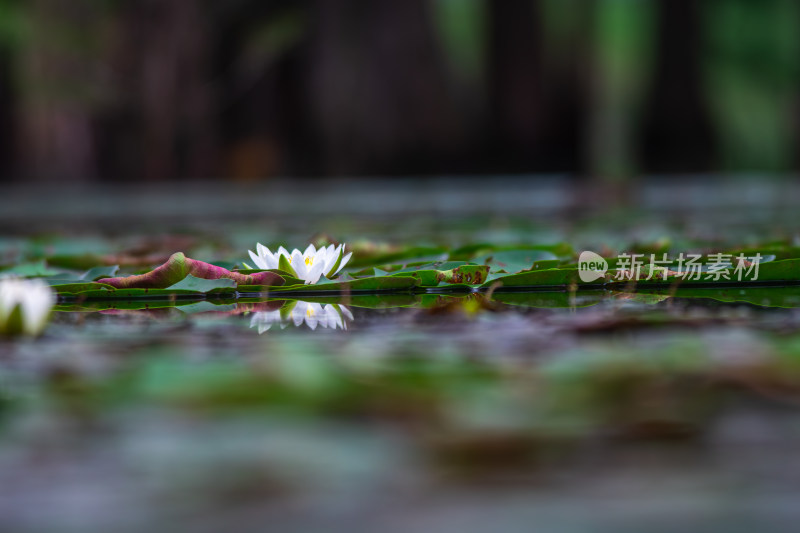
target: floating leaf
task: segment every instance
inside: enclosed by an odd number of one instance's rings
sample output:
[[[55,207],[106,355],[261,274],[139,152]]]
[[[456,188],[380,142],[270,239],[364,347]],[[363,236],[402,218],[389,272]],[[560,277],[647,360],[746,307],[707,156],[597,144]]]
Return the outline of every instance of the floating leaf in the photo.
[[[298,274],[292,267],[286,255],[280,253],[278,264],[278,270],[289,274],[295,278],[298,278]]]
[[[501,270],[510,273],[517,273],[521,271],[531,269],[537,261],[551,261],[558,260],[558,257],[550,251],[530,249],[518,249],[516,250],[507,250],[494,252],[473,258],[471,261],[475,263],[489,265],[493,272]]]
[[[487,275],[489,271],[489,266],[483,265],[464,265],[448,270],[420,270],[411,272],[403,271],[397,274],[393,273],[392,276],[412,276],[420,280],[420,287],[432,287],[452,285],[478,285],[486,281]]]
[[[483,284],[482,287],[509,288],[550,286],[566,286],[579,282],[578,273],[577,269],[567,268],[559,268],[525,272],[498,277]]]
[[[446,248],[436,247],[410,247],[400,251],[388,253],[383,253],[371,255],[360,250],[354,246],[353,255],[347,266],[354,268],[356,267],[381,266],[397,263],[407,264],[414,262],[423,262],[443,261],[447,259],[448,255]]]
[[[113,277],[117,273],[119,269],[118,264],[113,266],[102,266],[94,267],[90,269],[81,276],[80,275],[80,279],[87,281],[94,281],[102,278],[106,278]]]
[[[23,263],[6,269],[1,272],[3,274],[11,274],[22,277],[40,277],[53,276],[58,275],[60,271],[49,268],[44,260],[28,263]]]
[[[179,282],[167,288],[167,290],[184,290],[202,292],[206,292],[217,289],[232,288],[236,288],[237,284],[234,280],[226,278],[212,279],[208,279],[198,278],[190,274]]]
[[[51,288],[57,292],[58,294],[75,293],[94,290],[112,290],[115,288],[110,285],[93,282],[83,282],[81,283],[51,284]]]
[[[170,289],[131,288],[123,289],[114,288],[109,290],[102,289],[97,291],[97,289],[64,294],[66,296],[79,300],[89,300],[93,299],[112,300],[117,299],[121,300],[134,298],[147,299],[170,299],[174,300],[179,297],[196,298],[205,294],[201,292],[192,290]]]

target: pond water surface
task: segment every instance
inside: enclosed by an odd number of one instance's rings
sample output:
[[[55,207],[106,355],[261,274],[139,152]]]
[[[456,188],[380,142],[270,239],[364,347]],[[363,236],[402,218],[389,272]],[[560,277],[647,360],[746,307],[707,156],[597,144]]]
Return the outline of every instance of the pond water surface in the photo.
[[[441,294],[436,292],[273,299],[61,302],[42,338],[0,339],[0,524],[12,531],[386,531],[516,531],[536,525],[547,531],[753,531],[792,531],[800,516],[796,503],[800,482],[800,286],[632,291],[602,289]],[[304,210],[307,194],[290,185],[228,193],[160,191],[150,202],[145,194],[93,193],[25,212],[26,192],[6,197],[0,215],[2,264],[136,258],[154,263],[176,250],[204,260],[241,261],[257,241],[299,246],[320,232],[349,243],[455,247],[473,243],[570,243],[575,249],[614,250],[665,242],[674,251],[796,243],[798,222],[790,192],[764,186],[758,196],[706,194],[705,200],[676,207],[659,187],[644,188],[631,207],[583,206],[561,182],[500,187],[470,182],[470,189],[452,191],[453,181],[434,181],[403,189],[392,183],[340,183]]]

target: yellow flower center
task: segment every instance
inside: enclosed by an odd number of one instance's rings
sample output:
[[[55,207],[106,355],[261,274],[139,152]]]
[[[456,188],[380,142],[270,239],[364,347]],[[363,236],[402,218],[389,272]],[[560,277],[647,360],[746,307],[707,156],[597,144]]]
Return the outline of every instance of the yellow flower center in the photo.
[[[314,314],[314,310],[310,307],[308,307],[306,313],[307,317],[311,318]]]
[[[306,266],[312,266],[313,264],[314,258],[310,256],[306,258],[305,257],[305,262]]]

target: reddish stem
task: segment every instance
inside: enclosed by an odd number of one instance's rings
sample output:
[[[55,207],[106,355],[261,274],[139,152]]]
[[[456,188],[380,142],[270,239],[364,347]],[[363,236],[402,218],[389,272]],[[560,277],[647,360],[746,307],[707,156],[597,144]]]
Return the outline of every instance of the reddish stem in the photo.
[[[97,281],[118,288],[166,288],[180,281],[190,274],[196,277],[206,279],[216,279],[225,278],[234,280],[238,285],[280,286],[286,282],[281,276],[272,272],[260,272],[247,275],[236,272],[201,261],[187,258],[183,253],[179,252],[172,255],[167,262],[151,271],[144,274],[124,277],[106,278]]]

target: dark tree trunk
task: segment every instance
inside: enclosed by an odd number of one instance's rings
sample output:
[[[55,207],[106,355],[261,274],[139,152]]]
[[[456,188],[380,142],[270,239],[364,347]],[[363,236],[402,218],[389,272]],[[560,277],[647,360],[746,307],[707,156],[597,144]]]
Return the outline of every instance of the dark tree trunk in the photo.
[[[335,174],[405,173],[417,171],[424,173],[446,171],[444,163],[457,145],[458,130],[446,85],[446,78],[432,30],[428,2],[424,0],[318,0],[314,3],[309,56],[311,75],[307,92],[320,140],[323,157],[322,171]]]
[[[491,138],[489,159],[491,168],[501,171],[528,171],[538,166],[540,154],[539,147],[543,132],[539,102],[542,89],[542,72],[541,49],[538,14],[535,4],[529,0],[489,0],[489,48],[488,93],[490,116],[487,130]]]
[[[0,47],[0,182],[12,180],[16,167],[16,127],[12,112],[15,106],[15,96],[13,88],[11,61],[11,56],[4,48]]]
[[[707,171],[710,167],[713,152],[712,130],[702,92],[701,65],[703,47],[700,38],[699,15],[700,3],[693,0],[660,0],[658,6],[658,35],[655,72],[645,118],[644,133],[644,168],[648,172]]]
[[[225,172],[235,180],[250,181],[281,175],[307,175],[319,171],[317,150],[310,127],[309,108],[305,92],[307,74],[305,53],[308,41],[309,21],[308,5],[290,0],[244,0],[240,7],[225,14],[226,25],[221,37],[217,63],[215,67],[220,85],[221,128],[225,150]],[[285,35],[279,45],[266,46],[258,43],[260,35]]]
[[[180,178],[206,178],[218,176],[216,104],[209,60],[215,36],[211,30],[212,24],[201,0],[176,0],[168,2],[149,0],[122,7],[118,16],[122,29],[114,59],[116,92],[115,107],[102,117],[103,147],[108,156],[103,158],[103,170],[108,176],[159,181]]]

